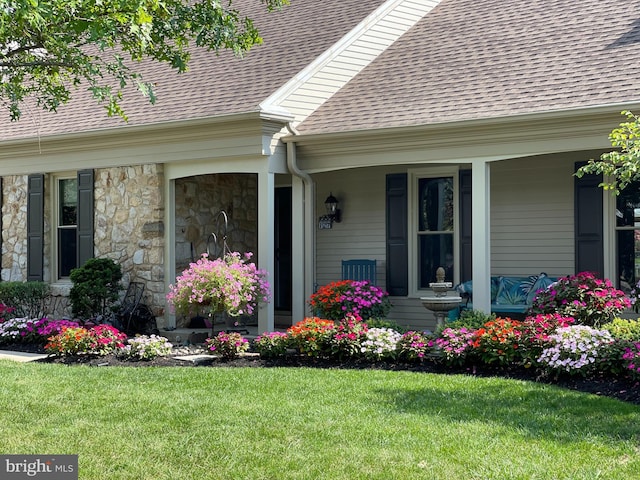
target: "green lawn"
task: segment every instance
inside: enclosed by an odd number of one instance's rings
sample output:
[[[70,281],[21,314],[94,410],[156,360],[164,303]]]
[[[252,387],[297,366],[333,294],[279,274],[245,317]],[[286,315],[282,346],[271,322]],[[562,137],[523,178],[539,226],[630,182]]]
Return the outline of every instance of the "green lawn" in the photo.
[[[405,372],[297,369],[71,367],[52,364],[20,364],[0,360],[0,422],[1,454],[79,454],[80,479],[350,479],[631,479],[640,473],[640,407],[608,399],[521,381]]]

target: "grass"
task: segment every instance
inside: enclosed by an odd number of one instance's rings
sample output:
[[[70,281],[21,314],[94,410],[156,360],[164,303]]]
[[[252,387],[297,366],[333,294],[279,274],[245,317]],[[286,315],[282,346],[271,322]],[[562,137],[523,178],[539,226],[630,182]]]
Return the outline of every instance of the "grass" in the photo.
[[[552,386],[512,380],[369,370],[352,370],[224,368],[103,368],[46,364],[20,364],[0,360],[0,433],[2,454],[79,454],[80,479],[385,479],[634,479],[640,470],[640,407],[613,400],[565,390]]]

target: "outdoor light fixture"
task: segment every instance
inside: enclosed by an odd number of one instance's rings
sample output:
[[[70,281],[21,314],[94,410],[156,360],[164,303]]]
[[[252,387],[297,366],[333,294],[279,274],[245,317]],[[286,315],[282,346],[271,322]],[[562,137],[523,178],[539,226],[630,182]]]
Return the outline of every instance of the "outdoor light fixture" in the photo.
[[[330,193],[324,203],[326,208],[327,214],[320,217],[319,222],[319,229],[331,229],[333,222],[340,223],[341,221],[341,211],[338,207],[338,200]]]

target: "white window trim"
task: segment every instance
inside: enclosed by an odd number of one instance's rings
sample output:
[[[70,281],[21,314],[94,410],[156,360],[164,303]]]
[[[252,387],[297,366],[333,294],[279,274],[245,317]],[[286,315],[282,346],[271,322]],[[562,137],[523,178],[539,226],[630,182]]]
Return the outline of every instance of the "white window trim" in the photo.
[[[454,261],[454,279],[445,279],[456,285],[459,281],[459,247],[460,243],[459,206],[459,169],[457,165],[448,166],[408,169],[408,225],[408,256],[409,266],[408,270],[409,280],[408,297],[417,298],[433,293],[430,289],[418,289],[418,261],[417,244],[418,228],[417,224],[418,188],[419,179],[450,176],[453,180],[454,192],[454,228],[453,239]]]
[[[51,281],[53,285],[67,286],[72,284],[70,277],[59,278],[58,269],[59,262],[58,253],[58,239],[59,215],[59,203],[60,199],[59,184],[60,180],[77,178],[77,171],[68,171],[66,172],[61,172],[51,175],[51,181],[50,190],[52,193],[51,210],[50,214],[51,222],[50,236],[51,254],[50,263]]]

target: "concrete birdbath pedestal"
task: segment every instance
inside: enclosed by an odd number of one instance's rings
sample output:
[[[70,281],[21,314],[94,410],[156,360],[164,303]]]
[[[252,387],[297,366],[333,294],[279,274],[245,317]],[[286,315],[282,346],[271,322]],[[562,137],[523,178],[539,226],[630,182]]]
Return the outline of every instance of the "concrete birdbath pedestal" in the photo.
[[[460,296],[448,296],[448,292],[452,287],[452,282],[444,282],[445,272],[443,268],[439,267],[436,272],[436,282],[429,283],[429,287],[433,290],[434,296],[420,298],[422,305],[427,309],[434,313],[438,327],[444,326],[446,317],[449,311],[459,306],[462,299]]]

